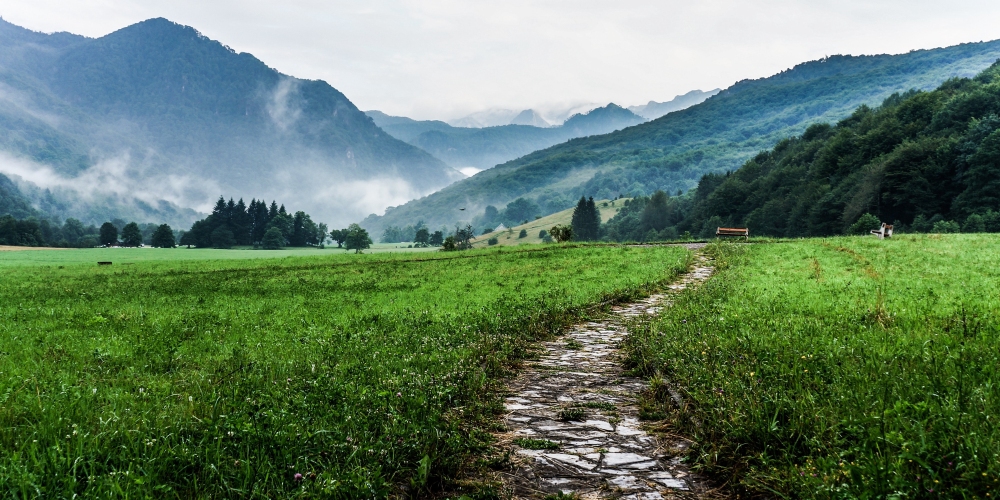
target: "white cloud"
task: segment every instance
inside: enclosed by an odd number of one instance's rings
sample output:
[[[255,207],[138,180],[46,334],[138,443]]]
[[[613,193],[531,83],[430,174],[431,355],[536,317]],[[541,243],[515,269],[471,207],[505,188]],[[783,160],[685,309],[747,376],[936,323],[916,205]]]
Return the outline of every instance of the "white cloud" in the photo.
[[[128,153],[98,162],[74,177],[62,175],[50,167],[0,152],[0,173],[10,176],[16,181],[29,183],[37,188],[54,191],[69,191],[84,201],[99,200],[110,196],[123,201],[139,200],[154,206],[162,199],[184,207],[191,207],[200,211],[207,211],[211,209],[212,196],[220,192],[218,184],[211,180],[176,174],[158,174],[131,159]]]
[[[555,102],[614,102],[624,106],[664,100],[691,90],[725,87],[740,79],[768,76],[801,62],[833,54],[898,53],[1000,37],[995,20],[1000,18],[1000,2],[989,0],[954,0],[946,4],[930,0],[704,0],[622,0],[615,2],[552,0],[509,0],[496,2],[392,0],[291,0],[280,2],[264,0],[5,0],[0,12],[9,21],[43,31],[69,31],[97,37],[143,19],[160,16],[191,26],[239,51],[250,52],[281,71],[296,77],[326,80],[363,108],[418,118],[454,119],[485,108],[529,109]]]

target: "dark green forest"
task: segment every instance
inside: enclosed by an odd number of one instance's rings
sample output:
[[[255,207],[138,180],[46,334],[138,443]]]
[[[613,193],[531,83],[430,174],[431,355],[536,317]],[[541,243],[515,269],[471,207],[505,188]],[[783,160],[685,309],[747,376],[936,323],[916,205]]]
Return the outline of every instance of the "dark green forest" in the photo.
[[[768,78],[741,81],[702,103],[652,121],[609,134],[575,139],[531,154],[480,173],[428,196],[388,210],[383,217],[369,217],[362,224],[376,230],[389,225],[404,226],[420,219],[433,226],[469,220],[458,208],[473,207],[478,213],[487,205],[501,206],[519,197],[530,198],[541,207],[549,207],[551,198],[564,197],[569,203],[558,210],[572,207],[572,200],[585,196],[606,199],[625,194],[649,196],[659,189],[669,193],[694,189],[703,175],[735,170],[762,150],[770,149],[786,137],[802,134],[811,124],[838,121],[851,115],[861,105],[875,106],[894,93],[911,89],[932,90],[951,77],[973,77],[1000,57],[1000,41],[915,51],[902,55],[834,56],[802,64]]]
[[[285,206],[272,201],[269,207],[266,202],[253,199],[248,206],[241,197],[236,203],[231,197],[228,202],[221,196],[209,216],[194,223],[189,231],[180,238],[181,245],[209,248],[230,248],[236,246],[253,246],[257,248],[276,249],[287,246],[300,247],[321,245],[327,239],[327,225],[322,223],[315,223],[309,215],[302,211],[298,211],[292,214],[285,210]]]
[[[613,241],[657,241],[691,237],[712,238],[718,226],[748,227],[752,235],[783,237],[824,236],[869,232],[883,222],[895,225],[896,232],[1000,232],[1000,61],[973,78],[951,78],[934,91],[911,91],[890,96],[879,107],[860,106],[847,118],[833,125],[825,123],[811,125],[802,135],[780,141],[775,148],[759,153],[736,171],[702,176],[696,189],[673,197],[660,190],[651,196],[625,200],[623,209],[602,227],[602,239]]]
[[[951,79],[932,92],[913,91],[892,96],[879,107],[860,106],[851,116],[834,125],[816,123],[801,136],[781,141],[774,149],[759,154],[734,173],[707,175],[701,179],[688,215],[677,228],[707,235],[718,226],[748,226],[752,234],[787,237],[844,234],[866,213],[905,231],[965,232],[1000,231],[1000,61],[976,77]]]

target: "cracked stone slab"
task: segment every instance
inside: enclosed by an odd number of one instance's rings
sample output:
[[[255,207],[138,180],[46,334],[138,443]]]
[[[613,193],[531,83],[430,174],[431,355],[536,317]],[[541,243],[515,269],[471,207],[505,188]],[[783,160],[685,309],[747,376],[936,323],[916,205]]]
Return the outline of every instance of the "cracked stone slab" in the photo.
[[[654,315],[671,304],[668,294],[659,294],[635,302],[614,307],[611,314],[599,321],[590,321],[574,326],[560,339],[542,344],[544,351],[510,386],[512,395],[505,400],[507,433],[500,436],[502,442],[511,442],[520,437],[550,441],[557,444],[559,449],[527,450],[513,444],[517,464],[514,470],[503,477],[505,487],[514,498],[539,498],[558,493],[574,493],[582,499],[612,498],[646,500],[697,496],[694,492],[708,490],[672,451],[687,449],[687,442],[668,442],[646,433],[638,418],[638,394],[648,387],[645,381],[623,375],[618,347],[628,335],[625,325],[627,319]],[[669,287],[670,293],[677,293],[710,278],[713,270],[709,259],[699,254],[694,268]]]

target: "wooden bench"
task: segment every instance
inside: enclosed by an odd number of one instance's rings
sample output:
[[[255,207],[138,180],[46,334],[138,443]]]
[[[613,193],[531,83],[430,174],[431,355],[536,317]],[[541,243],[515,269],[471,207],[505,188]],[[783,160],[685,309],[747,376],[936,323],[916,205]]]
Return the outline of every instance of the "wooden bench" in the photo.
[[[879,240],[886,238],[891,238],[893,230],[893,225],[882,223],[880,230],[871,230],[870,233],[877,236]]]
[[[749,232],[748,228],[730,228],[718,227],[716,233],[717,237],[721,236],[730,237],[744,237],[748,242],[749,236]]]

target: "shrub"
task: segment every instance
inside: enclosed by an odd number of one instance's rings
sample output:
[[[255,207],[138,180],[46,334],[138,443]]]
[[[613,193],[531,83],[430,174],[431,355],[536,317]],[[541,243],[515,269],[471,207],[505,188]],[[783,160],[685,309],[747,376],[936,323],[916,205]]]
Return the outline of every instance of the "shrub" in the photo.
[[[540,230],[538,237],[544,239],[549,235],[548,231],[544,230]]]
[[[980,233],[985,232],[985,223],[983,217],[978,214],[971,214],[966,220],[962,228],[962,232],[967,233]]]
[[[879,218],[869,213],[862,214],[857,221],[848,228],[847,234],[854,235],[865,235],[870,234],[870,231],[879,229],[881,225]]]
[[[275,227],[271,227],[266,231],[262,240],[263,249],[274,250],[280,249],[284,244],[284,237],[279,228]]]
[[[958,233],[962,230],[957,222],[945,220],[940,220],[942,221],[935,222],[932,229],[932,233]]]
[[[498,244],[498,238],[496,237],[492,237],[488,239],[487,242],[489,246],[493,246]]]
[[[520,239],[526,238],[528,234],[527,233],[526,229],[522,229],[519,234],[518,237]]]

